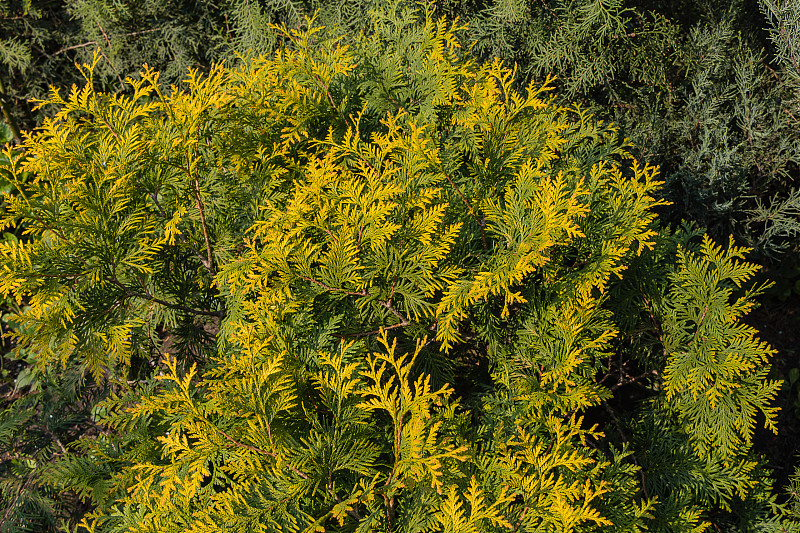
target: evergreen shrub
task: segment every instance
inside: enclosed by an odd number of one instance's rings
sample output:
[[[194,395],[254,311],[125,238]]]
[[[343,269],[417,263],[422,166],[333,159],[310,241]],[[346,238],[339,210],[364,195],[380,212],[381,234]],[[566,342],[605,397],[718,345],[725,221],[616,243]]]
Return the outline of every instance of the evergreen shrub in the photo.
[[[779,384],[768,379],[770,349],[741,320],[761,288],[746,283],[755,269],[731,243],[724,249],[689,226],[676,230],[658,227],[657,169],[633,158],[615,130],[578,107],[557,105],[547,84],[515,90],[513,72],[497,61],[480,64],[459,46],[458,25],[400,9],[374,18],[374,31],[345,44],[314,26],[284,31],[282,48],[271,57],[244,57],[238,67],[216,66],[206,74],[191,73],[183,88],[165,95],[152,68],[127,81],[128,95],[107,94],[94,87],[94,63],[81,68],[86,83],[41,102],[58,110],[7,159],[6,175],[17,191],[6,195],[1,224],[26,228],[23,239],[0,243],[0,291],[22,304],[12,319],[17,357],[30,356],[41,383],[40,407],[7,410],[0,419],[0,444],[4,452],[5,530],[45,529],[60,519],[81,531],[699,531],[709,528],[770,531],[797,530],[772,492],[770,474],[751,446],[756,423],[774,429],[773,398]],[[46,415],[67,409],[79,418],[67,433]],[[32,451],[22,445],[36,431],[43,443]],[[49,395],[69,387],[96,395]]]

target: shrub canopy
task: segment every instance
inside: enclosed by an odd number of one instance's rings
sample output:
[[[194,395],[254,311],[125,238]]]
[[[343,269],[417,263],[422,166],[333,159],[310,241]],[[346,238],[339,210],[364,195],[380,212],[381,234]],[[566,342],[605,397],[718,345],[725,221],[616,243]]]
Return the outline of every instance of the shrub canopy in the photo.
[[[14,316],[19,353],[34,353],[39,373],[55,365],[87,375],[109,395],[91,411],[93,418],[113,431],[83,437],[48,468],[43,481],[90,499],[95,509],[82,525],[96,531],[523,531],[694,531],[712,524],[784,525],[750,446],[757,415],[773,428],[775,383],[766,379],[769,348],[739,322],[758,290],[739,291],[754,270],[735,246],[724,250],[688,227],[675,233],[656,226],[656,168],[634,161],[612,126],[598,122],[580,108],[558,106],[545,87],[512,88],[513,73],[497,61],[479,65],[460,48],[455,25],[404,12],[375,18],[375,32],[345,45],[314,27],[283,32],[285,44],[273,57],[246,57],[237,68],[218,66],[206,74],[191,73],[184,89],[165,96],[152,69],[129,81],[130,95],[108,95],[93,88],[93,64],[82,67],[87,83],[43,102],[59,109],[11,158],[9,176],[19,194],[6,196],[4,226],[24,224],[26,238],[1,244],[0,290],[29,304]]]

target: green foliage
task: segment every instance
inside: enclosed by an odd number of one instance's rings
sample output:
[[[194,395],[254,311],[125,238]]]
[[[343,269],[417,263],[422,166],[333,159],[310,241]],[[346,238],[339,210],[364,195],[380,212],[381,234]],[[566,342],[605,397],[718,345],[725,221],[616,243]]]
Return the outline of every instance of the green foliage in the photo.
[[[440,3],[445,11],[470,23],[469,36],[483,59],[497,56],[518,66],[518,78],[523,81],[555,75],[562,99],[581,102],[598,117],[615,122],[634,145],[634,154],[659,166],[666,181],[665,196],[675,204],[668,214],[673,223],[689,217],[719,238],[731,233],[755,249],[762,259],[796,248],[798,229],[797,163],[800,156],[797,89],[796,46],[798,11],[797,2],[762,0],[760,13],[753,2],[717,2],[590,0],[500,0],[482,5]],[[764,52],[769,46],[764,28],[774,40],[774,52]]]
[[[759,0],[759,6],[769,25],[770,37],[775,46],[777,58],[791,75],[800,81],[800,6],[793,2],[782,0]]]
[[[138,71],[145,62],[163,71],[167,83],[178,81],[190,66],[207,65],[229,51],[225,44],[228,40],[223,31],[225,14],[211,2],[123,2],[74,0],[69,2],[27,1],[0,2],[0,59],[0,91],[6,112],[23,128],[30,128],[40,124],[46,113],[33,114],[29,100],[46,97],[50,86],[69,86],[83,81],[74,67],[75,63],[89,62],[97,49],[102,58],[95,70],[95,79],[103,88],[122,91],[124,77]]]
[[[198,320],[219,316],[219,311],[207,309],[215,297],[210,280],[214,270],[214,255],[203,255],[204,205],[196,178],[197,132],[187,115],[184,124],[163,133],[167,138],[154,138],[137,119],[160,108],[150,97],[158,89],[156,76],[145,73],[146,81],[135,81],[131,98],[98,95],[90,87],[74,90],[67,101],[54,93],[52,102],[65,108],[35,136],[45,158],[50,146],[62,146],[70,155],[51,166],[28,149],[16,155],[9,152],[11,180],[18,186],[18,195],[7,197],[6,228],[24,217],[26,233],[37,238],[2,244],[19,275],[3,278],[4,291],[20,301],[35,292],[31,305],[12,318],[34,333],[22,333],[17,349],[29,347],[37,352],[40,366],[56,360],[66,364],[70,353],[79,353],[97,381],[113,366],[145,365],[161,351],[157,332],[165,327],[174,334],[171,344],[176,352],[200,358],[209,340],[197,330]],[[170,163],[141,180],[142,167],[128,158],[135,152],[146,158],[147,146],[172,146],[177,149],[181,142],[188,150],[174,152]],[[212,77],[195,83],[195,95],[202,101],[214,94],[220,76]],[[100,122],[90,133],[79,113],[94,114]],[[21,183],[24,174],[48,175],[54,178]],[[176,228],[185,216],[195,232]],[[198,115],[208,110],[209,102],[190,111]],[[131,204],[130,195],[135,192],[139,199]],[[159,253],[167,242],[175,245]],[[80,310],[81,320],[71,320]],[[62,276],[68,276],[71,281],[65,285]]]
[[[8,116],[23,129],[35,128],[51,113],[51,108],[33,109],[30,100],[46,98],[50,86],[67,87],[84,82],[73,65],[92,62],[93,54],[98,51],[102,59],[94,66],[96,88],[110,92],[125,92],[129,87],[124,82],[125,78],[136,75],[144,63],[160,72],[162,87],[165,91],[182,80],[188,68],[209,69],[216,62],[237,60],[236,53],[271,53],[278,46],[280,37],[271,24],[283,24],[291,28],[302,24],[304,17],[318,12],[322,22],[342,33],[366,29],[370,24],[366,11],[381,4],[372,1],[341,0],[336,2],[268,0],[257,1],[237,0],[222,2],[176,0],[154,1],[71,0],[64,2],[38,0],[13,0],[0,2],[0,98]]]
[[[772,427],[776,409],[766,407],[775,395],[781,383],[767,380],[768,357],[775,352],[755,337],[755,329],[738,321],[754,304],[752,299],[760,290],[754,289],[730,303],[733,292],[752,276],[757,267],[741,261],[745,251],[730,244],[727,250],[714,246],[706,235],[698,254],[679,247],[677,268],[670,278],[672,288],[663,311],[667,318],[663,322],[665,352],[668,358],[664,373],[665,396],[677,413],[690,436],[692,445],[700,457],[714,454],[726,458],[749,447],[755,419],[759,411],[763,414],[767,425]]]
[[[790,481],[789,497],[790,512],[792,517],[796,519],[800,518],[800,471],[796,470]]]
[[[515,79],[523,84],[554,75],[562,103],[578,101],[598,118],[615,122],[633,143],[636,157],[660,165],[666,184],[664,194],[674,205],[668,216],[674,224],[687,216],[721,239],[730,233],[755,250],[762,262],[794,248],[800,225],[796,214],[800,205],[796,182],[800,150],[796,35],[799,26],[796,2],[781,0],[719,2],[591,0],[500,0],[489,2],[439,0],[439,11],[469,24],[458,31],[482,60],[500,59],[517,66]],[[271,53],[283,38],[270,27],[274,23],[295,27],[315,12],[331,34],[349,36],[373,29],[367,13],[380,5],[371,1],[234,1],[217,4],[206,2],[73,2],[11,2],[0,5],[0,60],[9,72],[0,76],[0,88],[7,122],[33,128],[52,110],[49,106],[33,112],[26,101],[45,98],[48,87],[82,83],[72,63],[90,62],[96,48],[103,57],[94,70],[99,89],[125,91],[124,79],[145,63],[160,71],[164,88],[179,81],[188,66],[208,70],[216,60],[236,61],[233,52]]]
[[[82,372],[74,364],[66,369],[54,369],[38,377],[36,383],[38,390],[21,394],[25,386],[19,379],[12,398],[0,415],[0,447],[3,451],[0,499],[3,503],[2,531],[47,531],[55,529],[60,522],[77,521],[87,509],[72,497],[60,494],[48,480],[53,461],[63,457],[68,453],[67,448],[81,434],[90,429],[87,414],[93,402],[97,400],[98,391],[86,386]]]
[[[54,112],[8,159],[7,173],[16,193],[5,195],[3,227],[24,227],[24,238],[0,243],[0,291],[27,305],[13,314],[16,355],[31,354],[41,375],[67,367],[104,388],[102,401],[85,404],[86,418],[103,430],[74,436],[69,448],[51,456],[36,483],[87,502],[91,512],[38,509],[43,517],[83,514],[80,531],[696,531],[735,524],[741,529],[794,527],[770,491],[768,474],[750,446],[757,417],[774,430],[773,383],[765,379],[771,350],[740,322],[758,289],[738,295],[756,267],[743,261],[741,248],[690,244],[697,234],[659,229],[656,168],[635,161],[615,129],[578,106],[559,105],[547,85],[515,90],[512,71],[496,61],[481,64],[460,47],[460,25],[397,6],[375,16],[372,31],[343,40],[316,26],[276,30],[282,47],[271,56],[245,56],[240,63],[194,72],[167,96],[152,68],[126,81],[126,94],[108,94],[94,85],[101,53],[80,70],[86,84],[39,102]],[[642,391],[635,402],[625,396],[627,385]]]

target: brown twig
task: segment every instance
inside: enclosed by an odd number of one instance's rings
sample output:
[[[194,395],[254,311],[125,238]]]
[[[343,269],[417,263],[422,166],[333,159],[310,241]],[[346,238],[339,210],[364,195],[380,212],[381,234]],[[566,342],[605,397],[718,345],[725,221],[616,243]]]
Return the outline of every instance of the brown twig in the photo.
[[[49,59],[52,59],[52,55],[48,54],[45,50],[34,44],[31,44],[31,47],[38,51],[39,53],[43,55]]]
[[[390,326],[382,327],[379,329],[366,332],[348,334],[340,335],[335,335],[333,336],[341,339],[348,338],[361,338],[381,333],[382,331],[386,331],[398,328],[407,326],[408,324],[399,323]]]
[[[183,311],[194,315],[211,316],[225,318],[225,311],[210,311],[192,308],[178,304],[171,303],[148,294],[128,292],[126,294],[127,297],[134,297],[149,300],[169,308]]]
[[[153,29],[144,30],[123,34],[123,37],[128,37],[151,33],[164,30],[162,29],[164,28],[151,28]]]
[[[544,6],[549,12],[551,15],[557,19],[558,19],[558,16],[553,10],[547,3],[546,0],[541,0],[541,1]]]
[[[526,504],[522,511],[518,520],[513,530],[513,533],[517,532],[530,506]]]
[[[385,330],[393,329],[410,325],[411,321],[404,315],[397,310],[392,304],[392,299],[394,295],[394,281],[387,301],[377,301],[377,303],[389,311],[393,315],[400,320],[400,323],[381,328]],[[368,295],[366,289],[356,292],[340,288],[330,286],[315,279],[304,276],[298,276],[299,278],[319,286],[331,292],[339,292],[346,295],[364,297]],[[375,331],[345,335],[341,337],[348,337],[357,338],[372,335],[380,332],[380,330]]]
[[[329,291],[334,292],[341,292],[347,295],[358,296],[367,296],[366,288],[358,292],[349,291],[345,289],[333,287],[312,278],[307,277],[303,276],[298,276],[299,278],[304,280],[315,284]]]
[[[267,455],[273,457],[277,457],[277,454],[262,449],[255,446],[249,445],[241,442],[235,439],[231,436],[222,430],[214,426],[217,431],[234,445],[263,455]]]
[[[394,326],[396,327],[407,326],[410,322],[407,317],[406,317],[398,311],[391,305],[390,301],[382,302],[384,301],[378,301],[377,303],[385,308],[402,322]]]
[[[395,514],[394,506],[395,504],[395,497],[390,498],[384,494],[383,497],[386,504],[387,532],[391,532],[393,529],[393,522]]]
[[[98,21],[97,24],[97,25],[106,41],[106,42],[110,49],[111,46],[111,42],[110,39]]]
[[[63,48],[57,51],[50,55],[50,57],[54,57],[61,54],[72,50],[86,47],[94,45],[98,45],[98,41],[90,41],[84,43],[78,44]]]
[[[357,134],[355,126],[352,122],[336,104],[334,100],[330,91],[330,87],[323,81],[319,75],[315,73],[309,72],[314,79],[321,85],[325,92],[329,102],[334,109],[343,119],[348,126],[353,129],[356,134]]]
[[[192,182],[196,205],[199,210],[203,232],[206,250],[206,259],[200,258],[201,262],[213,277],[216,275],[213,252],[208,229],[205,213],[205,209],[200,192],[199,181],[196,175],[191,172],[191,157],[188,151],[186,153],[186,168],[179,165],[175,165],[182,170]]]
[[[45,54],[50,58],[54,57],[63,53],[73,50],[90,46],[97,46],[99,42],[95,41],[89,41],[87,42],[81,43],[62,48],[51,54]],[[145,30],[134,32],[127,33],[122,35],[124,37],[130,37],[160,31],[162,31],[162,28],[152,28],[154,29]]]
[[[61,450],[64,455],[68,453],[66,448],[62,442],[51,430],[44,426],[38,425],[31,425],[29,429],[38,429],[44,433],[48,437],[52,439],[58,446]]]
[[[33,475],[36,470],[32,470],[26,477],[25,481],[22,485],[14,498],[7,507],[1,522],[0,520],[0,528],[3,527],[11,512],[16,506],[19,499],[27,488],[29,484],[33,481]]]
[[[470,214],[478,224],[481,229],[482,243],[483,248],[486,249],[488,248],[485,234],[485,218],[483,221],[479,220],[472,206],[467,199],[458,186],[454,182],[446,172],[442,171],[443,174],[447,180],[454,188],[466,206],[468,207]]]
[[[610,387],[611,391],[616,390],[623,386],[636,382],[647,377],[652,376],[658,377],[659,375],[656,370],[649,370],[637,376],[629,376],[625,379],[619,379],[617,383]]]
[[[697,324],[696,328],[695,333],[692,339],[689,343],[689,347],[690,346],[696,341],[698,334],[699,336],[700,329],[705,318],[708,310],[708,305],[706,304],[704,308],[703,312]]]
[[[206,259],[191,243],[182,233],[178,233],[177,237],[182,243],[186,245],[193,254],[200,260],[205,268]],[[158,210],[158,216],[164,219],[168,219],[170,218],[164,210],[158,201],[155,193],[150,193],[149,196],[153,201],[155,205]]]
[[[259,454],[275,458],[279,457],[276,453],[267,451],[257,447],[240,442],[225,432],[215,426],[213,426],[220,434],[230,441],[232,445],[255,452]],[[309,476],[294,467],[287,467],[293,472],[305,480],[309,480]]]
[[[100,53],[106,60],[109,64],[116,75],[120,83],[120,90],[124,90],[124,81],[121,76],[119,72],[111,61],[106,55],[103,51],[101,47],[97,47]],[[98,21],[97,25],[105,39],[110,50],[112,46],[110,39]]]
[[[791,41],[786,34],[786,26],[783,20],[780,19],[778,13],[778,9],[772,0],[766,0],[769,6],[773,12],[775,17],[779,22],[778,27],[784,42],[789,44]],[[800,76],[800,64],[795,54],[791,53],[787,46],[787,55],[795,69],[796,73]]]
[[[341,504],[343,501],[333,490],[330,484],[326,487],[329,493],[337,504]],[[359,522],[362,518],[358,512],[355,508],[352,508],[346,511],[346,513],[353,518]]]
[[[211,274],[215,276],[215,270],[213,254],[206,220],[204,205],[200,194],[199,183],[196,177],[193,181],[194,185],[194,190],[197,206],[200,212],[201,223],[206,247],[207,261],[203,264]]]
[[[141,287],[146,292],[142,293],[133,292],[125,285],[119,281],[115,274],[110,278],[104,278],[108,281],[122,289],[126,298],[132,298],[130,297],[145,299],[172,309],[180,310],[194,315],[211,316],[225,318],[225,311],[210,311],[192,308],[179,304],[171,303],[156,297],[144,286]]]

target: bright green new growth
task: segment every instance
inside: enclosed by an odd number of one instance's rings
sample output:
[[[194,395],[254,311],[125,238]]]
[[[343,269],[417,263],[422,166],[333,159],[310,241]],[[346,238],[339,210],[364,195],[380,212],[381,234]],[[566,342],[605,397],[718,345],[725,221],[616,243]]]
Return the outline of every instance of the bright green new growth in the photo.
[[[95,412],[113,431],[82,440],[45,472],[45,481],[89,497],[97,509],[82,524],[91,531],[585,531],[700,530],[710,524],[710,513],[765,491],[748,454],[756,410],[772,425],[774,385],[765,383],[767,348],[739,323],[751,296],[730,304],[730,283],[741,286],[753,269],[706,241],[698,254],[682,251],[669,279],[656,259],[668,253],[655,225],[656,169],[633,161],[612,127],[596,122],[579,108],[558,108],[543,89],[514,90],[511,72],[498,62],[479,65],[463,55],[450,24],[405,14],[376,17],[374,36],[358,38],[350,48],[324,38],[317,27],[283,33],[287,45],[272,58],[245,58],[241,66],[191,74],[184,89],[162,96],[155,73],[146,68],[127,96],[102,95],[91,87],[92,66],[85,66],[87,85],[50,99],[61,111],[27,140],[9,173],[20,194],[7,197],[5,225],[25,223],[28,240],[1,244],[0,290],[30,304],[15,317],[20,350],[34,350],[40,370],[56,364],[84,369],[114,393]],[[680,469],[711,469],[699,490],[678,479],[648,488],[650,472],[637,466],[639,436],[616,442],[583,417],[589,409],[610,403],[627,367],[615,360],[642,337],[662,332],[665,360],[650,369],[647,357],[629,362],[657,377],[649,392],[664,401],[643,409],[668,413],[649,429],[677,436],[688,422],[713,420],[725,409],[742,409],[738,418],[689,427],[696,453]],[[624,302],[616,291],[634,265],[657,277],[659,288]],[[706,496],[722,477],[744,488],[715,499]],[[658,297],[661,307],[643,319],[649,300]],[[698,335],[714,336],[716,344],[692,345]],[[622,320],[629,303],[635,307],[633,326]],[[696,297],[709,307],[697,321]],[[730,359],[714,365],[712,359],[730,351]]]
[[[744,444],[749,446],[756,415],[760,410],[768,425],[774,430],[775,408],[767,407],[778,391],[780,383],[766,380],[768,371],[767,363],[769,355],[774,354],[767,344],[754,337],[755,329],[738,321],[753,305],[752,297],[757,291],[744,295],[729,303],[734,291],[752,276],[757,267],[742,261],[745,250],[735,247],[731,241],[727,250],[719,249],[705,235],[698,255],[680,247],[678,251],[678,270],[671,275],[672,288],[665,327],[665,349],[669,356],[664,374],[666,397],[686,421],[685,425],[699,454],[703,456],[714,453],[726,458],[741,449]]]

